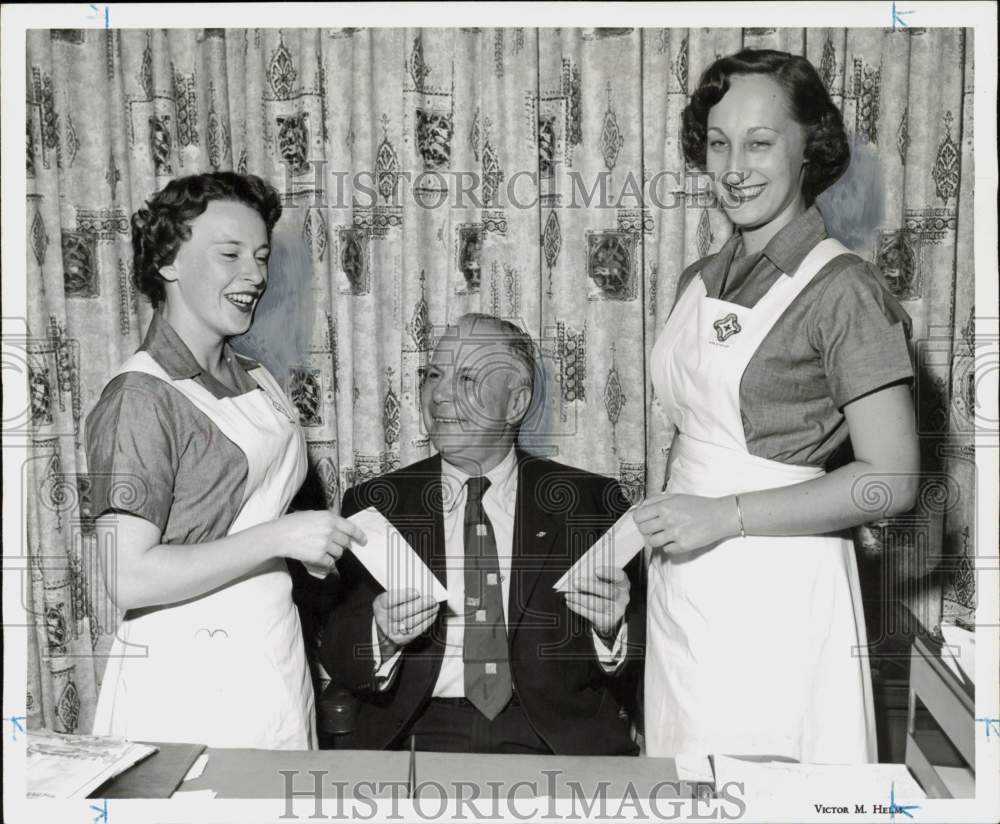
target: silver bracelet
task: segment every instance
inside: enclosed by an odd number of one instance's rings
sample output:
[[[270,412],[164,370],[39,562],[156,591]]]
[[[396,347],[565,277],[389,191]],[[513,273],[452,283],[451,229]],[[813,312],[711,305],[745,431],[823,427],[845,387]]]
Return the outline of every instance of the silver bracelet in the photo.
[[[746,534],[744,526],[743,516],[739,494],[734,496],[736,504],[739,521],[739,530],[741,538],[745,538]]]

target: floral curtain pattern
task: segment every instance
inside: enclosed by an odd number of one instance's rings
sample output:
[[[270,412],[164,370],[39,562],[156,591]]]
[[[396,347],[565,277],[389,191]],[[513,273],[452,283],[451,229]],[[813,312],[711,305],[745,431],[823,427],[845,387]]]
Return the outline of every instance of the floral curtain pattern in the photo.
[[[929,629],[946,616],[970,617],[975,605],[972,567],[975,477],[973,458],[972,33],[958,29],[457,29],[37,30],[28,33],[26,95],[30,459],[24,477],[29,614],[28,723],[67,732],[88,730],[117,617],[102,582],[99,563],[115,561],[88,525],[88,486],[81,428],[109,373],[138,347],[151,310],[131,286],[130,214],[171,178],[212,169],[260,174],[285,194],[285,210],[275,234],[270,286],[252,332],[236,345],[264,360],[292,396],[307,434],[311,469],[330,507],[351,485],[426,456],[431,449],[418,414],[419,373],[442,326],[468,310],[512,318],[540,341],[546,373],[544,397],[522,438],[526,447],[619,479],[635,499],[662,486],[671,439],[648,380],[646,359],[669,311],[681,269],[722,244],[731,229],[703,194],[703,178],[684,164],[679,141],[681,111],[700,74],[715,57],[748,46],[783,49],[809,57],[843,111],[854,146],[852,168],[819,202],[834,235],[880,267],[914,322],[917,403],[925,472],[918,505],[907,517],[873,523],[857,533],[870,582],[869,615],[898,599]],[[876,488],[867,492],[873,512],[881,506]]]

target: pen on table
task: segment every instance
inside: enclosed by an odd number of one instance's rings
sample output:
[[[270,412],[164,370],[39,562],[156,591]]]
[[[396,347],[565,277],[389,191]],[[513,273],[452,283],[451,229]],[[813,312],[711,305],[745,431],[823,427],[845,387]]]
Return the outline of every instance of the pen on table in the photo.
[[[415,735],[411,734],[410,741],[409,769],[407,793],[407,797],[412,800],[415,796],[416,786],[415,743]]]

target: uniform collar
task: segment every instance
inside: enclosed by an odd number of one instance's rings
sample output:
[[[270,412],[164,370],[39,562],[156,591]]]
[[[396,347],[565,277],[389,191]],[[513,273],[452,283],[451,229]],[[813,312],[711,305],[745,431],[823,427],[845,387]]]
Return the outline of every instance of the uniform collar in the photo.
[[[737,233],[729,238],[718,252],[708,257],[699,273],[702,280],[705,284],[708,294],[713,295],[719,293],[723,279],[728,272],[738,252],[742,247],[742,237]]]
[[[751,265],[755,265],[763,257],[786,275],[792,276],[806,256],[817,243],[827,237],[824,219],[814,204],[776,233]],[[740,256],[743,248],[743,239],[741,232],[735,232],[717,253],[709,257],[699,272],[710,294],[716,293],[723,278]]]
[[[202,375],[207,383],[217,384],[218,382],[205,372],[184,342],[160,311],[155,311],[140,349],[148,352],[164,370],[172,380],[192,379]],[[232,350],[227,341],[224,345],[224,357],[234,356],[245,372],[259,367],[259,363]]]
[[[509,502],[512,509],[514,498],[513,491],[515,487],[517,472],[517,455],[513,446],[501,462],[489,472],[485,473],[485,477],[490,481],[490,491],[496,490],[496,494],[501,502]],[[471,476],[460,468],[448,462],[442,456],[441,467],[443,481],[448,485],[450,494],[445,498],[445,507],[449,512],[456,507],[463,494],[465,485]]]
[[[776,233],[764,248],[763,255],[770,260],[772,264],[784,273],[791,276],[795,273],[806,256],[816,244],[827,237],[825,222],[818,208],[813,205]]]

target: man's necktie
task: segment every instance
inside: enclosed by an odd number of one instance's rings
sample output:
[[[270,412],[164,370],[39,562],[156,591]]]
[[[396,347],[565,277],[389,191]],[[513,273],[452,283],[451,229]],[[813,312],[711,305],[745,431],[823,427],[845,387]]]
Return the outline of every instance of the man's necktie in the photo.
[[[512,681],[508,657],[508,646],[502,599],[502,592],[495,536],[492,525],[482,506],[482,498],[491,482],[482,476],[470,478],[467,484],[467,498],[464,517],[466,614],[463,652],[465,697],[490,720],[496,717],[512,698]]]

